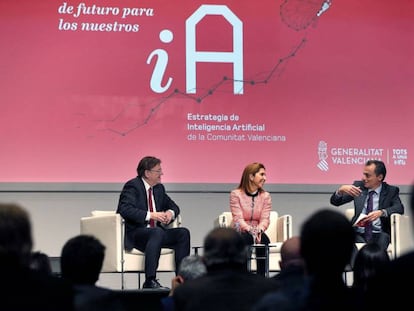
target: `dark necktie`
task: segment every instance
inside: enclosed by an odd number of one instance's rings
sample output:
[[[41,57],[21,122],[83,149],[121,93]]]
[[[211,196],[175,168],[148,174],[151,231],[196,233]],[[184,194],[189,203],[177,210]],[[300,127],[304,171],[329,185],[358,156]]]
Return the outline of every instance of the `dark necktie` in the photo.
[[[367,203],[367,207],[366,214],[368,215],[373,209],[373,197],[375,193],[375,191],[370,191]],[[365,229],[365,238],[367,242],[371,240],[372,236],[372,222],[370,222],[366,224]]]
[[[153,204],[152,199],[152,188],[151,186],[148,190],[148,201],[149,209],[151,213],[154,212]],[[149,225],[150,223],[150,227],[155,227],[155,223],[154,219],[150,218]]]

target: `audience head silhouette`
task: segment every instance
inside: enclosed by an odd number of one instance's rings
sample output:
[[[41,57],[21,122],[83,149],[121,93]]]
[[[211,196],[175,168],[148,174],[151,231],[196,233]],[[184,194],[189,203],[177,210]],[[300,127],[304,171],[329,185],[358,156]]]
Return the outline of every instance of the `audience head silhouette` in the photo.
[[[358,288],[364,291],[367,290],[367,286],[369,281],[375,276],[377,272],[385,266],[390,260],[388,253],[377,244],[375,243],[367,243],[359,250],[356,256],[354,266],[353,268],[354,272],[354,278],[353,287]]]
[[[209,232],[204,240],[203,258],[207,268],[207,272],[205,275],[183,283],[175,289],[173,295],[175,310],[193,310],[202,311],[221,310],[226,311],[235,310],[239,311],[244,310],[251,310],[254,304],[264,295],[269,292],[274,290],[274,282],[258,274],[250,273],[247,270],[247,254],[248,246],[244,241],[241,235],[234,229],[227,227],[216,227]]]
[[[284,241],[281,247],[280,256],[281,254],[280,266],[282,270],[290,266],[303,266],[304,262],[301,254],[300,247],[301,242],[299,236],[294,236]]]
[[[30,262],[33,244],[32,233],[32,226],[29,213],[25,208],[13,203],[0,203],[0,270],[1,280],[0,284],[1,300],[1,310],[16,311],[26,310],[25,311],[73,310],[73,295],[72,288],[68,283],[61,279],[35,270],[30,268]]]
[[[206,274],[207,271],[206,266],[202,260],[201,257],[194,255],[190,255],[186,257],[184,257],[179,266],[178,273],[179,276],[185,281],[194,279]]]
[[[50,275],[52,274],[52,269],[50,260],[48,255],[42,252],[38,251],[31,253],[30,264],[30,268],[33,270],[38,271],[45,274]]]
[[[62,248],[61,257],[61,269],[62,277],[76,284],[85,284],[94,285],[98,279],[102,267],[105,254],[105,247],[99,240],[92,236],[88,235],[78,235],[68,240]]]
[[[229,267],[246,269],[247,263],[247,246],[239,233],[231,228],[215,228],[207,235],[204,241],[204,254],[203,258],[208,270],[214,267]]]
[[[305,261],[308,274],[316,274],[321,275],[334,273],[336,274],[342,274],[346,265],[350,260],[354,244],[355,234],[351,224],[347,218],[341,213],[328,209],[321,209],[309,217],[302,226],[301,233],[301,253]]]
[[[0,203],[0,261],[3,263],[0,265],[4,268],[9,267],[8,265],[28,266],[29,264],[32,247],[33,245],[31,231],[32,230],[31,226],[30,217],[27,211],[18,205],[11,203]]]

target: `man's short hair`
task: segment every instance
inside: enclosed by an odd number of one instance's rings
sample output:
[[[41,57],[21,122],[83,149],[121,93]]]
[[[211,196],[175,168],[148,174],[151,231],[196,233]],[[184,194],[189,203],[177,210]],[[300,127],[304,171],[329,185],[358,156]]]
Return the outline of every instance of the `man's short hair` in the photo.
[[[68,240],[62,248],[61,257],[61,269],[62,277],[76,284],[87,284],[94,285],[98,279],[102,267],[105,254],[105,246],[97,239],[93,236],[87,235],[78,235]]]
[[[324,208],[311,215],[302,225],[300,237],[301,239],[301,253],[305,261],[308,271],[312,273],[319,273],[342,272],[346,265],[350,261],[355,240],[355,233],[352,225],[345,215],[341,213],[328,208]]]
[[[185,257],[184,257],[181,262],[178,271],[178,275],[180,275],[185,281],[194,279],[206,274],[207,270],[205,265],[201,257],[196,255],[190,255]]]
[[[375,171],[376,176],[383,175],[382,181],[384,181],[387,173],[386,167],[384,162],[379,160],[368,160],[365,165],[368,166],[374,164],[375,166],[374,173]]]
[[[247,265],[247,251],[248,247],[239,233],[235,230],[231,228],[220,228],[222,227],[211,230],[204,240],[204,261],[207,267],[208,268],[214,265]]]
[[[32,231],[29,213],[22,207],[13,203],[0,203],[0,259],[22,264],[27,265],[29,264],[30,256],[33,244],[32,237]]]
[[[161,164],[161,160],[155,157],[151,156],[147,156],[143,158],[142,158],[139,163],[137,167],[137,173],[138,177],[144,177],[145,175],[145,171],[153,169],[156,165]]]

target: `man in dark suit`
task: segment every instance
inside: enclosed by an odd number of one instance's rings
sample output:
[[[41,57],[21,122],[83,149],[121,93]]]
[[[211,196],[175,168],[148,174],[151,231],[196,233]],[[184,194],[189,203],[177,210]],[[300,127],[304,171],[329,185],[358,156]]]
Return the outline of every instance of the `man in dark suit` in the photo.
[[[148,156],[141,159],[137,168],[137,177],[130,180],[125,184],[121,192],[117,212],[125,219],[125,249],[128,250],[135,248],[145,253],[145,273],[146,279],[142,288],[153,288],[157,289],[164,288],[156,279],[156,272],[160,256],[161,248],[170,248],[175,250],[175,261],[177,269],[182,259],[190,254],[190,234],[188,229],[183,227],[175,228],[165,228],[164,226],[172,222],[179,214],[180,210],[176,203],[167,195],[164,187],[161,183],[161,177],[163,173],[161,167],[161,160],[152,156]]]
[[[250,310],[257,301],[264,295],[269,292],[274,290],[274,283],[270,280],[261,275],[248,272],[247,269],[248,246],[238,232],[231,228],[221,228],[216,228],[209,232],[204,241],[204,250],[203,259],[206,265],[207,270],[207,274],[186,282],[176,288],[173,294],[173,298],[175,302],[175,310],[220,311],[237,311]]]
[[[386,176],[386,168],[384,162],[377,160],[370,160],[365,163],[362,181],[356,181],[351,185],[343,185],[331,196],[330,201],[332,205],[338,206],[354,201],[355,212],[351,221],[354,226],[356,233],[356,242],[364,243],[372,241],[380,245],[382,249],[387,249],[390,242],[390,214],[395,213],[404,214],[404,207],[399,196],[399,187],[388,185],[384,180]],[[356,223],[361,214],[367,215],[361,222]],[[372,200],[372,211],[369,211],[369,200]]]

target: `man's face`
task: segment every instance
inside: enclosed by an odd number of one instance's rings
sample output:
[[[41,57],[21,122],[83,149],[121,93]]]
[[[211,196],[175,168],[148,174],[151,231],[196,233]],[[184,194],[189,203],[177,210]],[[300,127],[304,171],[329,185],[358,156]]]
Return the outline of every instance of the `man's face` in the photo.
[[[377,176],[375,173],[375,169],[376,167],[374,163],[370,165],[364,167],[362,181],[364,182],[364,186],[368,189],[372,190],[377,188],[381,183],[383,178],[383,175],[381,174]]]
[[[150,186],[154,186],[157,184],[161,183],[161,177],[163,174],[162,170],[160,165],[158,164],[150,170],[146,170],[146,177],[147,181]]]

